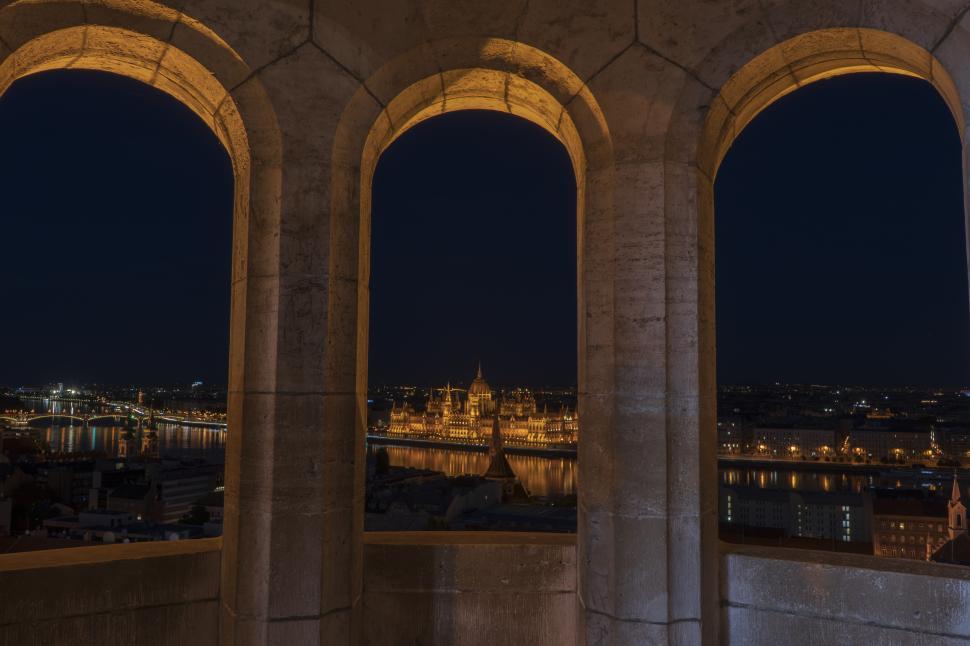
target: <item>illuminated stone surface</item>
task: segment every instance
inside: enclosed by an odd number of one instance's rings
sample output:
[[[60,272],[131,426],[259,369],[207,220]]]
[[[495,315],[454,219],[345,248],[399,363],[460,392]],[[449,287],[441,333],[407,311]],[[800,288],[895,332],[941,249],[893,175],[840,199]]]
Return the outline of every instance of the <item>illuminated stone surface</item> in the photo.
[[[156,559],[157,546],[116,546],[120,560],[77,565],[70,554],[0,556],[3,602],[44,609],[45,616],[20,613],[0,622],[1,644],[51,643],[70,633],[75,644],[113,643],[122,634],[145,643],[249,644],[464,643],[466,633],[489,644],[669,644],[857,642],[942,643],[968,635],[956,619],[942,630],[929,611],[900,628],[877,613],[882,607],[913,614],[891,585],[860,586],[869,603],[850,613],[837,591],[879,569],[867,560],[838,560],[815,571],[799,556],[762,559],[728,555],[724,581],[717,544],[714,411],[713,176],[735,135],[766,105],[802,85],[833,74],[881,70],[927,78],[948,101],[962,134],[970,89],[970,21],[965,0],[163,0],[0,0],[0,90],[27,73],[69,67],[107,70],[147,82],[177,97],[208,123],[230,151],[236,180],[231,327],[226,516],[218,589],[213,589],[214,552],[182,544]],[[506,111],[535,122],[563,142],[572,160],[578,185],[579,257],[580,510],[576,554],[543,539],[486,537],[490,545],[433,545],[405,535],[393,546],[364,547],[362,513],[371,178],[381,151],[410,126],[444,112],[472,107]],[[814,576],[814,608],[747,605],[744,563],[767,578]],[[965,584],[952,568],[921,569],[913,594],[930,594],[951,617],[965,617]],[[393,587],[424,571],[413,564],[464,568],[444,586]],[[507,600],[490,587],[497,558],[521,565]],[[92,585],[75,600],[58,602],[61,580],[83,567]],[[782,604],[794,586],[774,582],[764,603]],[[527,576],[533,557],[556,563],[547,575]],[[150,600],[151,585],[177,596]]]

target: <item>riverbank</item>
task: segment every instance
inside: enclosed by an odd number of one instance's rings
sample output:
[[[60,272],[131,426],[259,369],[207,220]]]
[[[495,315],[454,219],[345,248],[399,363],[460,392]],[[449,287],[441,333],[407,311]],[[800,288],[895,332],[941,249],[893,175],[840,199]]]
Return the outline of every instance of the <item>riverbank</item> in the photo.
[[[797,471],[820,471],[867,474],[889,474],[912,475],[921,474],[925,475],[940,476],[952,475],[956,469],[961,474],[967,474],[967,467],[954,468],[949,467],[897,465],[877,463],[829,462],[809,460],[765,459],[743,456],[717,455],[718,467],[724,466],[767,469],[783,469]]]
[[[407,446],[427,448],[437,448],[461,451],[486,453],[489,449],[488,445],[407,438],[392,438],[384,436],[367,434],[367,442],[374,444],[382,444],[396,446]],[[575,459],[577,455],[576,449],[545,448],[535,447],[524,447],[506,444],[505,451],[511,455],[522,455],[555,458]]]
[[[887,474],[905,476],[921,475],[935,477],[944,477],[953,474],[955,468],[928,466],[915,468],[908,465],[892,465],[877,463],[829,462],[809,460],[769,459],[744,456],[717,455],[718,467],[738,467],[743,468],[842,473],[856,473],[864,475]],[[431,448],[480,453],[487,453],[489,445],[423,439],[390,437],[368,434],[367,441],[372,444],[379,445]],[[545,448],[506,445],[505,449],[508,454],[554,458],[577,459],[576,449]],[[968,471],[964,466],[958,470],[962,477],[966,475]]]

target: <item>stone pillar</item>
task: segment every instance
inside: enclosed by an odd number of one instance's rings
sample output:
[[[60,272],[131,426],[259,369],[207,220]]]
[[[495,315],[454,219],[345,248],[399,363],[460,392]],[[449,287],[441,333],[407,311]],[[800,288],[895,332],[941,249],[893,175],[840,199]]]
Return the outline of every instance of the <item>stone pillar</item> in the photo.
[[[267,66],[233,92],[235,96],[265,90],[274,108],[279,137],[279,159],[253,162],[252,212],[245,230],[236,229],[236,245],[243,236],[248,238],[247,263],[236,267],[233,292],[232,369],[226,479],[226,517],[222,568],[221,643],[227,646],[274,644],[351,644],[356,642],[355,609],[361,593],[362,507],[362,435],[356,432],[364,424],[360,384],[355,381],[357,320],[344,317],[334,300],[356,298],[356,283],[336,276],[331,246],[356,244],[355,237],[337,240],[347,229],[331,217],[331,150],[336,120],[358,85],[312,43],[306,43]]]
[[[682,69],[635,43],[590,81],[588,87],[604,110],[613,140],[613,167],[590,172],[582,254],[581,406],[579,555],[580,603],[586,646],[601,644],[715,644],[717,632],[717,567],[714,505],[713,401],[701,401],[704,380],[713,379],[713,337],[707,333],[712,322],[712,300],[699,292],[698,266],[707,233],[697,231],[695,170],[687,165],[666,162],[665,140],[677,97],[689,79]]]

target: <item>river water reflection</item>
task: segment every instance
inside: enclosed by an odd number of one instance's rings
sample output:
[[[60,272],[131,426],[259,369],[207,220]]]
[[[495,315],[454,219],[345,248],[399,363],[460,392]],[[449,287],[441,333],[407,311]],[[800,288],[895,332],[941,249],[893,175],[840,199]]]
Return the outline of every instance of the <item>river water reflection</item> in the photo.
[[[781,468],[773,469],[745,467],[721,467],[719,471],[719,483],[723,486],[806,491],[861,493],[865,487],[875,484],[874,475],[856,472],[794,470]],[[576,494],[578,468],[575,459],[509,455],[509,462],[529,492],[539,496],[558,496]],[[484,472],[488,465],[488,455],[484,453],[437,448],[398,446],[386,446],[391,465],[436,470],[448,475],[479,474]],[[370,445],[369,450],[375,452],[378,445]]]
[[[763,489],[776,489],[801,491],[846,492],[861,493],[865,487],[875,484],[872,475],[855,472],[819,471],[784,469],[771,469],[744,467],[720,467],[719,472],[719,482],[722,486],[739,487],[753,487]]]
[[[120,442],[126,428],[108,420],[99,425],[85,425],[81,422],[58,418],[51,420],[37,420],[25,431],[55,453],[90,453],[113,457],[118,455]],[[227,433],[225,429],[187,426],[172,423],[158,422],[157,426],[159,453],[161,457],[189,460],[202,459],[215,464],[224,463],[225,445]],[[61,415],[78,415],[90,413],[106,413],[112,411],[109,407],[80,402],[28,398],[23,400],[33,412]]]
[[[47,446],[51,452],[70,453],[93,453],[114,456],[118,454],[120,441],[125,429],[118,426],[79,426],[55,426],[43,428],[32,428],[26,431]],[[181,459],[202,459],[214,463],[222,463],[224,459],[226,430],[182,426],[175,424],[159,423],[157,429],[160,456]]]
[[[816,471],[779,468],[773,469],[726,465],[719,468],[718,477],[720,486],[827,492],[860,492],[880,479],[870,474],[848,471]],[[52,424],[38,424],[23,432],[29,433],[55,453],[90,453],[116,457],[125,428],[117,425],[86,426],[76,422],[72,425],[65,420],[57,420]],[[528,491],[534,496],[555,497],[575,495],[578,475],[576,458],[515,455],[507,455],[510,464]],[[387,450],[391,465],[440,471],[447,475],[480,474],[487,469],[489,458],[487,453],[452,449],[387,445]],[[227,434],[227,430],[183,426],[169,423],[158,423],[159,455],[179,459],[202,459],[214,463],[223,463]],[[38,402],[36,409],[64,414],[76,414],[92,412],[89,408],[56,402],[51,404]],[[371,453],[377,451],[378,445],[368,445]]]
[[[572,458],[513,455],[507,455],[509,463],[530,494],[538,496],[562,496],[575,494],[576,486],[576,460]],[[481,474],[487,469],[489,460],[488,453],[437,448],[394,446],[386,446],[390,465],[434,470],[443,472],[448,475]],[[369,450],[374,453],[379,447],[375,445],[369,445]]]

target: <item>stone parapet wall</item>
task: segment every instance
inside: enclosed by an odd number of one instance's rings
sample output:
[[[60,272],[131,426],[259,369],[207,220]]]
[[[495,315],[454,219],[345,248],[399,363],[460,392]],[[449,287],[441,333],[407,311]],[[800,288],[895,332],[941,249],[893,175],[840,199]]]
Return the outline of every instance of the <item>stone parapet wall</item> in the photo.
[[[574,535],[536,534],[409,532],[365,535],[364,562],[363,634],[367,646],[386,646],[424,644],[461,644],[465,646],[537,645],[572,646],[577,643],[576,608],[576,548]]]
[[[576,610],[576,536],[557,534],[397,532],[364,535],[363,644],[377,646],[428,644],[573,646],[581,643]],[[730,645],[787,644],[970,644],[970,569],[930,563],[791,549],[725,546],[721,557],[722,643]],[[206,646],[218,644],[218,605],[221,540],[204,540],[89,547],[0,555],[0,646],[125,643]]]
[[[572,646],[577,640],[575,536],[558,534],[406,532],[365,534],[364,643],[383,646],[425,644],[501,645],[522,644]],[[208,646],[218,645],[221,539],[84,547],[0,555],[0,646],[102,645],[108,643]]]
[[[0,646],[27,646],[133,644],[141,646],[202,646],[218,644],[218,607],[221,539],[104,545],[0,555]]]
[[[792,549],[733,546],[722,555],[721,581],[722,617],[722,643],[736,645],[783,644],[839,644],[950,645],[970,643],[970,569],[933,563]]]

